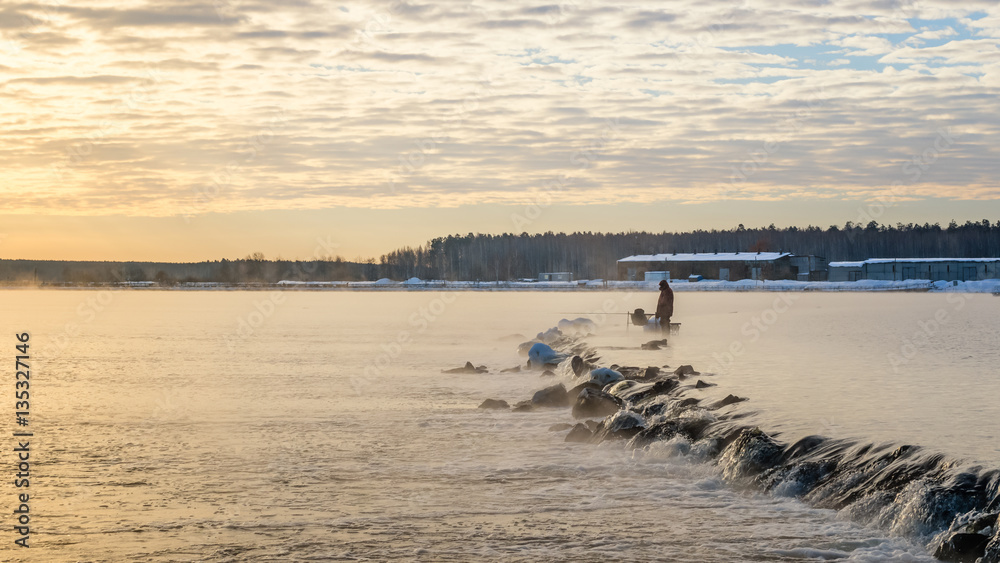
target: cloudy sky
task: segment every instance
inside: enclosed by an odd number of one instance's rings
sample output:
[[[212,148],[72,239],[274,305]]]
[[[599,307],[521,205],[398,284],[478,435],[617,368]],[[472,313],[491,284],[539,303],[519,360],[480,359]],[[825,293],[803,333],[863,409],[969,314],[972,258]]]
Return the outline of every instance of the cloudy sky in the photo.
[[[198,260],[262,251],[268,256],[309,258],[321,242],[348,258],[373,255],[447,233],[525,231],[729,228],[737,224],[822,225],[875,218],[881,222],[1000,219],[1000,5],[994,0],[946,0],[572,1],[551,4],[518,1],[329,3],[316,1],[114,2],[0,2],[0,163],[0,258]]]

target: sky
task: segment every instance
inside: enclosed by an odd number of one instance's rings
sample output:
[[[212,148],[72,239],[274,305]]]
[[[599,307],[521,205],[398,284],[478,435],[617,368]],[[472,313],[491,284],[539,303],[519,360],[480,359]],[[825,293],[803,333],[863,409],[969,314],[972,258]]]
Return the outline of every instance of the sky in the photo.
[[[1000,5],[994,0],[770,1],[368,2],[260,1],[68,2],[0,2],[0,258],[191,261],[263,253],[269,258],[369,257],[448,234],[565,231],[674,231],[768,225],[941,222],[1000,218]]]

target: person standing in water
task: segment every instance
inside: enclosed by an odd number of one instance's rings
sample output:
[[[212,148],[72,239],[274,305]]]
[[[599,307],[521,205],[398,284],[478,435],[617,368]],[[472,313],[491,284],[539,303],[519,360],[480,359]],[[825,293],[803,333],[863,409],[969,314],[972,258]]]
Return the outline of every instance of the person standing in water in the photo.
[[[672,317],[674,305],[674,297],[673,292],[666,280],[661,280],[659,284],[660,293],[658,298],[655,316],[663,332],[668,332],[670,327],[670,318]]]

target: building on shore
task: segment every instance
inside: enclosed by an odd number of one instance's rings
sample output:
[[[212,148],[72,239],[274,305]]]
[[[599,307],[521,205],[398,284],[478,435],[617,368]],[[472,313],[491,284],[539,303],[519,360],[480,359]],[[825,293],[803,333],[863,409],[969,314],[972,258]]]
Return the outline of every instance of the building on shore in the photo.
[[[540,273],[536,281],[543,282],[569,282],[573,281],[573,272],[550,272],[548,273]]]
[[[692,276],[700,276],[706,279],[725,280],[758,279],[799,279],[802,262],[793,263],[793,254],[784,252],[737,252],[735,253],[681,253],[628,256],[617,261],[619,279],[629,281],[667,279],[686,279]],[[810,266],[807,260],[806,267]]]
[[[830,281],[882,280],[894,281],[910,280],[951,281],[973,281],[989,279],[1000,279],[1000,258],[876,258],[858,262],[830,262]]]

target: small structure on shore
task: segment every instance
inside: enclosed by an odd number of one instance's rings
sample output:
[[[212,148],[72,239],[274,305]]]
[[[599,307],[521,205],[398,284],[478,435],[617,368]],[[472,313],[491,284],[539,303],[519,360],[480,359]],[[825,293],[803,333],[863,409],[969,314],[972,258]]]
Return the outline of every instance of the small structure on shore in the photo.
[[[1000,279],[1000,258],[875,258],[856,262],[831,262],[829,280],[834,281],[880,280],[885,281],[922,280],[939,281],[975,281],[989,279]]]
[[[542,282],[573,282],[573,272],[550,272],[548,273],[540,273],[538,277],[537,281]]]

